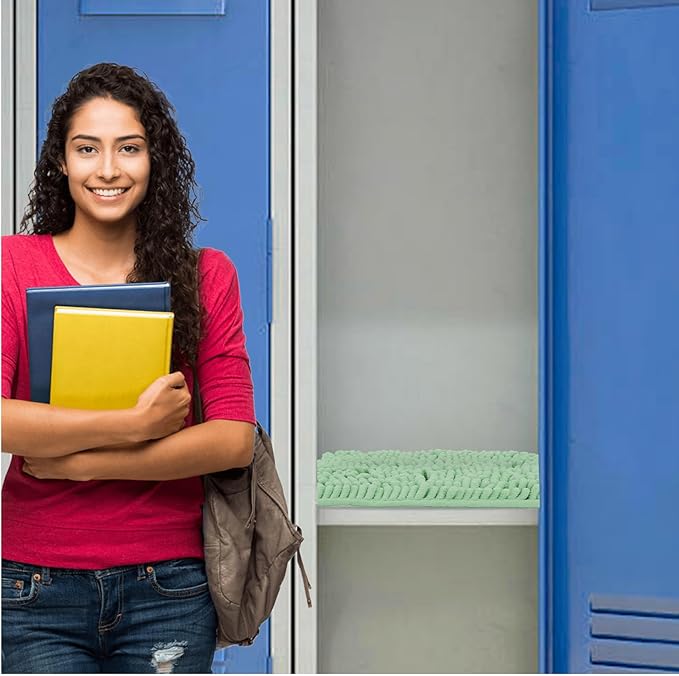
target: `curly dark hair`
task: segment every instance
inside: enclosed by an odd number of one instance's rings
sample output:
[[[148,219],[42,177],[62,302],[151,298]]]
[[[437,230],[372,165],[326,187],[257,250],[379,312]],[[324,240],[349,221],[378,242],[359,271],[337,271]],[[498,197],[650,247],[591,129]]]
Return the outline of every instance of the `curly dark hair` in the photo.
[[[69,191],[68,180],[61,170],[68,130],[72,117],[78,109],[94,98],[110,98],[134,108],[146,132],[150,155],[151,167],[147,193],[137,208],[136,260],[126,282],[168,281],[171,285],[172,307],[175,317],[172,357],[173,369],[195,362],[203,317],[199,296],[199,283],[197,271],[198,252],[193,245],[193,231],[202,219],[197,204],[194,162],[174,118],[174,108],[160,89],[144,75],[132,68],[112,63],[101,63],[82,70],[72,78],[65,92],[54,101],[46,136],[35,171],[27,208],[21,222],[20,231],[41,234],[56,234],[72,228],[75,214],[75,205]]]

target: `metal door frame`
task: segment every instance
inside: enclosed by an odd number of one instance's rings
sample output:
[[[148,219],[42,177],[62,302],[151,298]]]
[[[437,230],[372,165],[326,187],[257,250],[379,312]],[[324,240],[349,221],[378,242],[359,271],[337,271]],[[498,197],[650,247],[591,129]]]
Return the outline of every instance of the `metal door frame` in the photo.
[[[553,9],[552,0],[539,0],[538,15],[538,58],[539,70],[538,103],[539,153],[538,171],[539,277],[539,301],[538,305],[539,325],[539,451],[540,477],[539,540],[539,600],[538,605],[539,615],[538,638],[539,659],[538,668],[541,673],[551,673],[553,669],[552,635],[553,623],[552,593],[553,583],[552,549],[553,545],[553,509],[551,496],[553,435],[552,429],[553,413],[552,373],[553,353],[552,309],[552,261],[550,256],[552,233],[552,174],[551,169],[552,145],[552,57],[552,23]]]
[[[37,157],[37,13],[36,0],[3,0],[3,104],[3,187],[2,234],[12,234],[17,229],[27,203],[26,197],[32,181]]]
[[[318,0],[295,0],[294,5],[293,80],[294,84],[293,125],[293,229],[294,233],[293,254],[293,329],[294,333],[293,362],[293,450],[295,483],[292,496],[293,516],[302,529],[305,539],[303,546],[305,564],[312,586],[313,609],[307,607],[303,588],[295,572],[294,579],[293,607],[293,669],[295,673],[317,673],[317,549],[316,462],[318,445],[317,438],[317,169],[317,24]]]
[[[293,419],[294,397],[292,368],[293,340],[293,286],[295,282],[293,263],[294,222],[293,201],[293,107],[292,70],[293,0],[270,0],[270,202],[272,229],[272,264],[271,287],[272,319],[270,327],[270,432],[276,451],[277,467],[294,521],[295,513],[294,491],[296,486],[293,452],[295,445]],[[294,672],[293,657],[293,626],[294,600],[293,595],[298,573],[293,562],[284,581],[271,618],[270,631],[272,673],[290,673]],[[305,554],[309,546],[305,542]]]
[[[1,0],[2,92],[1,101],[2,131],[1,190],[0,235],[11,235],[17,230],[27,202],[26,197],[32,181],[36,159],[37,115],[36,0]],[[11,455],[3,453],[1,463],[3,483],[11,462]]]

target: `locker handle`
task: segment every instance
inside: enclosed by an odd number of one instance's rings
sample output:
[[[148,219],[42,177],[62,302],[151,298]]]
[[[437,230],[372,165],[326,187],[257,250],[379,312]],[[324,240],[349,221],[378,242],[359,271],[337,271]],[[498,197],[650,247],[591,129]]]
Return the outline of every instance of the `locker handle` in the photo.
[[[90,16],[115,15],[178,15],[184,16],[193,15],[208,15],[217,16],[225,14],[225,0],[80,0],[80,15]]]

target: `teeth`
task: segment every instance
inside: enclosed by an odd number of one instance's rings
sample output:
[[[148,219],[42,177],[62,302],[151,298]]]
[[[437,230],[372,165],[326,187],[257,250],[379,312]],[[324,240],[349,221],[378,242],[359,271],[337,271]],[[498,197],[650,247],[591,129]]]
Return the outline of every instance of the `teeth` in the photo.
[[[119,189],[90,189],[96,194],[102,196],[115,196],[123,193],[127,189],[121,188]]]

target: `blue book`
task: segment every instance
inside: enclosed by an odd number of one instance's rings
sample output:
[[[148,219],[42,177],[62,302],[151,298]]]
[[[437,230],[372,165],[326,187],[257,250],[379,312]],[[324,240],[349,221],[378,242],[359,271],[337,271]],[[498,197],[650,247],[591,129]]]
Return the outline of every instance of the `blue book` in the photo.
[[[49,403],[50,395],[54,309],[56,305],[95,308],[105,308],[127,310],[170,311],[170,284],[166,282],[157,283],[132,283],[128,284],[39,287],[26,289],[31,401]]]

